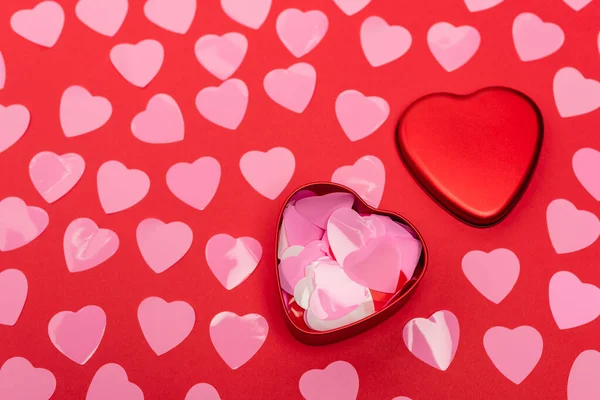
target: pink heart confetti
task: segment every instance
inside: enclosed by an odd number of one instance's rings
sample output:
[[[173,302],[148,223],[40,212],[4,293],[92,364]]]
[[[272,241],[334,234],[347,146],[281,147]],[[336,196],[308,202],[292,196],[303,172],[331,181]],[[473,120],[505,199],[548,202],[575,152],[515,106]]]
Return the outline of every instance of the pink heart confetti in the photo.
[[[21,199],[17,197],[7,197],[0,201],[0,251],[9,251],[17,249],[28,244],[38,237],[47,228],[49,221],[49,215],[42,209],[37,207],[29,206]]]
[[[161,69],[164,58],[164,50],[162,45],[156,40],[148,39],[135,44],[120,44],[113,47],[110,53],[110,58],[113,65],[118,72],[130,83],[138,87],[143,88],[147,86],[155,77]]]
[[[462,270],[466,277],[481,294],[493,303],[498,304],[509,294],[516,283],[520,272],[520,263],[518,258],[510,249],[496,249],[488,253],[482,251],[476,250],[471,251],[464,256],[462,260]]]
[[[521,13],[514,19],[512,31],[516,51],[522,61],[529,61],[538,60],[548,56],[558,51],[564,42],[565,36],[563,30],[556,24],[544,22],[543,20],[533,13]]]
[[[65,154],[60,156],[51,152],[44,151],[37,154],[31,159],[29,166],[29,175],[34,186],[40,194],[48,203],[52,203],[58,200],[68,193],[80,180],[85,170],[85,161],[80,155],[72,153]]]
[[[220,36],[211,34],[203,36],[195,43],[195,53],[196,57],[202,66],[219,79],[225,80],[235,73],[240,66],[246,54],[248,47],[248,41],[243,34],[235,32],[231,32]]]
[[[554,97],[557,108],[561,117],[565,118],[587,114],[600,108],[600,82],[592,79],[586,79],[577,69],[570,67],[566,67],[559,70],[554,77],[553,86]]]
[[[185,126],[183,116],[177,102],[170,96],[166,94],[157,94],[150,99],[145,110],[135,116],[131,123],[131,130],[134,136],[143,142],[157,144],[175,143],[184,139]]]
[[[576,358],[571,368],[568,379],[567,390],[567,394],[568,400],[594,400],[600,398],[600,352],[593,350],[585,350]]]
[[[200,383],[193,386],[188,392],[184,400],[222,400],[218,393],[216,389],[211,385],[207,383]]]
[[[552,276],[549,285],[549,299],[551,312],[559,328],[563,330],[581,326],[591,322],[600,316],[600,288],[588,283],[582,283],[576,275],[567,271],[559,271]]]
[[[119,212],[128,209],[141,201],[148,193],[150,186],[150,180],[146,173],[140,170],[134,169],[129,169],[120,162],[112,160],[102,164],[97,173],[97,185],[100,202],[104,211],[108,214]]]
[[[385,185],[385,169],[384,165],[379,158],[371,155],[360,157],[353,165],[339,167],[332,175],[331,181],[348,187],[353,190],[368,204],[373,207],[378,207],[382,198]]]
[[[598,171],[600,171],[600,152],[591,148],[584,148],[577,151],[574,155],[572,161],[573,170],[577,178],[584,188],[598,201],[600,201],[600,179],[598,176]]]
[[[0,369],[0,398],[8,400],[49,400],[52,396],[56,388],[56,380],[53,374],[48,370],[41,368],[34,368],[30,362],[26,359],[21,357],[14,357],[7,360]]]
[[[42,1],[36,5],[33,9],[27,9],[18,11],[13,14],[10,21],[10,25],[14,32],[26,39],[34,43],[44,47],[50,48],[54,46],[61,35],[64,24],[65,17],[63,9],[57,2],[51,1]]]
[[[481,40],[479,32],[473,26],[462,26],[456,27],[449,23],[445,22],[440,22],[433,25],[429,30],[427,36],[427,40],[430,50],[435,58],[446,71],[451,72],[466,64],[476,53],[480,45]]]
[[[182,222],[172,222],[167,224],[155,218],[147,218],[139,223],[136,232],[136,237],[139,249],[145,261],[155,273],[161,273],[167,270],[176,263],[187,253],[191,246],[193,239],[193,233],[191,228],[186,224]]]
[[[235,21],[247,27],[254,29],[259,29],[265,21],[271,8],[272,0],[256,0],[249,2],[246,0],[221,0],[221,6],[226,15]]]
[[[409,31],[404,27],[395,25],[391,26],[382,18],[377,16],[371,16],[364,20],[361,26],[360,35],[361,46],[368,62],[374,67],[378,67],[389,63],[401,57],[408,51],[412,44],[412,37]]]
[[[334,2],[345,14],[349,16],[353,15],[357,13],[366,7],[372,0],[334,0]]]
[[[477,12],[486,10],[494,7],[502,3],[505,0],[465,0],[465,4],[470,12]]]
[[[326,15],[322,12],[318,10],[314,10],[303,12],[300,10],[292,8],[282,11],[279,15],[276,22],[276,30],[279,37],[284,45],[295,57],[299,58],[307,54],[311,51],[318,45],[325,35],[328,29],[328,20]]]
[[[242,174],[246,180],[258,193],[267,198],[273,200],[279,196],[291,180],[295,170],[295,158],[292,152],[286,148],[280,147],[270,149],[266,152],[256,151],[250,151],[244,154],[240,160],[240,167]]]
[[[335,361],[330,364],[324,369],[313,369],[306,372],[301,376],[299,383],[300,392],[306,400],[329,400],[333,399],[340,400],[356,400],[358,396],[359,386],[359,377],[355,368],[349,363],[345,361]]]
[[[2,52],[0,52],[0,89],[3,89],[5,85],[6,79],[6,67],[3,55],[2,56]]]
[[[238,79],[231,79],[224,82],[219,87],[208,87],[201,90],[196,97],[196,106],[201,115],[211,122],[226,129],[233,130],[237,129],[245,115],[248,103],[248,89],[245,83]]]
[[[86,218],[78,218],[71,222],[67,228],[64,235],[63,244],[64,251],[67,267],[70,272],[82,272],[96,267],[110,258],[115,254],[119,246],[119,239],[116,233],[107,229],[99,229],[93,220]]]
[[[600,222],[596,216],[590,212],[583,210],[578,210],[572,203],[567,200],[561,199],[556,199],[549,204],[546,214],[548,230],[551,242],[555,250],[558,254],[562,254],[574,252],[587,248],[597,240],[600,235]]]
[[[592,2],[592,0],[563,0],[566,4],[574,10],[579,11]]]
[[[304,63],[298,63],[291,66],[287,69],[275,69],[269,72],[265,77],[263,83],[264,88],[268,96],[276,103],[289,110],[297,113],[301,113],[305,110],[313,96],[316,84],[316,70],[310,64]]]
[[[193,208],[201,211],[206,208],[213,198],[218,188],[221,176],[221,168],[219,162],[215,159],[211,157],[202,157],[191,163],[184,162],[173,165],[168,171],[166,177],[167,185],[169,189],[177,198]]]
[[[313,224],[322,229],[326,229],[329,220],[333,212],[341,208],[351,208],[354,202],[354,197],[351,193],[339,192],[335,192],[319,196],[313,196],[300,199],[294,205],[294,207],[300,215]]]
[[[185,34],[189,29],[195,17],[197,0],[147,0],[144,6],[144,13],[149,20],[160,27],[169,31],[180,34]]]
[[[63,354],[68,358],[77,363],[83,365],[94,355],[102,340],[106,326],[106,315],[100,307],[93,305],[84,307],[77,312],[67,311],[63,311],[56,314],[50,321],[48,325],[48,334],[53,345]]]
[[[0,325],[14,326],[22,312],[27,297],[28,289],[28,283],[26,277],[21,271],[14,269],[6,269],[0,273]]]
[[[30,122],[30,114],[27,108],[21,105],[2,106],[0,103],[0,153],[1,153],[9,148],[19,140],[26,132]]]
[[[144,400],[144,396],[142,390],[136,385],[130,382],[126,372],[122,366],[114,363],[108,363],[99,368],[92,380],[88,389],[85,400],[99,400],[116,399],[139,400]]]
[[[60,111],[60,120],[63,131],[66,137],[73,137],[85,134],[96,130],[105,125],[112,115],[112,105],[106,98],[98,96],[93,96],[84,88],[80,86],[71,86],[65,90],[61,98]]]
[[[335,105],[335,110],[337,118],[344,132],[352,142],[365,138],[373,133],[385,122],[389,115],[390,109],[389,104],[383,99],[379,97],[373,96],[368,97],[355,90],[346,90],[337,97]]]
[[[280,285],[283,290],[292,295],[294,294],[295,288],[299,281],[305,277],[305,272],[306,266],[312,263],[318,259],[326,255],[325,248],[323,242],[316,241],[309,243],[306,247],[298,246],[299,250],[297,254],[286,254],[288,257],[283,258],[278,266],[280,277]]]
[[[335,258],[340,264],[345,267],[345,261],[348,256],[362,248],[366,248],[367,244],[378,236],[377,227],[369,217],[364,217],[358,214],[354,209],[348,208],[341,208],[334,211],[330,217],[327,226],[327,235],[330,247]]]
[[[248,314],[241,317],[234,313],[226,311],[215,315],[210,324],[209,332],[211,341],[217,352],[222,359],[231,369],[236,370],[248,362],[258,351],[264,343],[267,337],[269,328],[266,319],[258,314]]]
[[[138,320],[144,336],[153,351],[159,356],[173,349],[183,342],[190,334],[194,326],[196,318],[194,310],[191,305],[183,301],[174,301],[169,303],[158,297],[149,297],[142,301],[138,309]]]
[[[231,290],[245,281],[252,273],[258,265],[262,256],[262,247],[256,239],[249,237],[245,237],[235,238],[227,234],[217,234],[208,240],[205,251],[206,260],[209,267],[217,279],[227,290]]]
[[[120,29],[128,13],[128,0],[79,0],[75,8],[76,15],[81,22],[96,32],[109,37],[113,37]]]

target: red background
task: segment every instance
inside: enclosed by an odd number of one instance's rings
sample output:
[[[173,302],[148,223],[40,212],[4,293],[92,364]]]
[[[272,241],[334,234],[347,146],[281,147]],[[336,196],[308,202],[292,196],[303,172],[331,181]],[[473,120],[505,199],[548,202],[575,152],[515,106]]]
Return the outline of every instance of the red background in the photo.
[[[23,104],[31,111],[31,125],[21,140],[0,155],[0,197],[17,196],[48,211],[51,223],[39,239],[20,249],[0,254],[0,269],[17,268],[27,274],[30,295],[15,327],[0,326],[0,362],[17,355],[53,372],[57,379],[56,399],[81,399],[97,369],[107,362],[118,362],[149,399],[182,399],[193,384],[206,381],[216,387],[223,399],[301,399],[297,381],[307,369],[322,368],[335,360],[347,360],[357,369],[360,380],[359,399],[388,399],[403,395],[417,399],[565,399],[569,369],[582,350],[597,348],[600,320],[562,332],[553,321],[548,302],[548,281],[559,269],[574,272],[582,281],[600,285],[600,243],[576,253],[557,255],[550,244],[545,221],[546,206],[555,198],[566,198],[580,208],[600,214],[600,205],[578,184],[571,167],[571,157],[580,147],[600,147],[600,111],[568,119],[559,117],[552,94],[553,75],[562,67],[573,66],[587,77],[600,80],[600,55],[597,48],[600,14],[599,0],[576,12],[559,0],[507,0],[491,10],[470,14],[462,0],[426,1],[375,0],[358,14],[348,17],[330,0],[275,1],[264,25],[257,32],[240,25],[223,14],[218,1],[199,1],[196,19],[184,37],[164,30],[145,19],[142,0],[131,0],[127,20],[114,38],[107,38],[87,28],[74,15],[76,0],[59,0],[66,13],[65,29],[54,48],[44,49],[16,35],[9,26],[10,16],[19,9],[33,7],[39,0],[19,0],[0,3],[0,48],[7,63],[7,84],[0,94],[0,105]],[[279,301],[273,262],[276,221],[286,196],[303,183],[329,179],[334,170],[372,153],[385,163],[387,180],[381,207],[401,213],[418,226],[430,249],[429,271],[411,301],[389,320],[357,337],[323,347],[310,347],[297,342],[287,330]],[[512,87],[530,96],[542,110],[546,131],[538,167],[521,201],[506,219],[491,229],[476,229],[463,224],[436,205],[415,183],[396,154],[394,127],[403,109],[422,95],[440,91],[467,93],[492,84]],[[298,63],[276,36],[275,21],[281,11],[290,7],[322,10],[329,17],[329,29],[321,44],[300,60],[312,64],[317,72],[316,92],[307,110],[298,116],[269,100],[261,84],[266,72]],[[242,32],[250,41],[247,56],[235,75],[249,87],[250,99],[245,119],[234,133],[215,126],[198,114],[194,101],[199,89],[221,83],[195,60],[194,43],[206,33]],[[498,372],[484,352],[483,335],[492,325],[508,326],[531,325],[541,332],[545,343],[542,358],[529,377],[517,387]],[[413,357],[402,343],[402,327],[411,318],[428,316],[441,309],[449,309],[460,319],[461,337],[455,358],[448,371],[440,372]],[[76,310],[91,303],[102,307],[109,318],[103,342],[88,363],[80,367],[53,348],[47,333],[48,320],[59,311]],[[234,372],[218,356],[209,339],[208,326],[214,314],[227,310],[242,314],[256,312],[268,319],[270,330],[265,344],[252,360]],[[140,301],[149,296],[188,301],[196,311],[196,326],[189,337],[173,350],[158,358],[145,341],[135,315]],[[135,241],[136,226],[145,217],[185,221],[194,230],[194,242],[187,256],[166,272],[157,276],[143,261]],[[264,248],[262,263],[246,282],[229,292],[220,285],[206,265],[203,246],[216,233],[255,237]],[[513,291],[497,306],[480,295],[461,272],[461,258],[472,249],[488,251],[500,247],[510,248],[520,258],[521,272]],[[119,234],[121,245],[116,255],[99,267],[83,273],[70,274],[65,265],[61,240],[68,224],[77,217],[88,217]],[[44,149],[58,153],[76,152],[86,159],[86,172],[78,185],[58,203],[47,205],[35,190],[28,177],[29,159]],[[202,213],[182,203],[166,189],[165,172],[174,163],[194,160],[202,156],[213,156],[222,164],[222,181],[212,202]],[[100,165],[111,158],[147,172],[152,182],[148,196],[133,208],[110,216],[103,213],[98,199],[95,175]],[[278,145],[291,149],[296,158],[296,171],[288,187],[274,202],[261,196],[250,187],[239,171],[239,158],[249,150],[265,151]],[[187,125],[184,142],[155,146],[138,141],[130,132],[130,121],[156,93],[169,93],[180,105]],[[348,88],[385,98],[391,106],[390,117],[376,133],[361,141],[350,143],[335,118],[334,105],[337,95]],[[114,115],[100,131],[68,139],[61,131],[58,112],[62,92],[71,85],[80,85],[112,102]],[[430,26],[441,21],[477,27],[483,39],[479,51],[465,66],[448,74],[427,50],[426,35]],[[108,51],[119,42],[135,43],[148,37],[162,42],[166,59],[157,77],[143,90],[128,83],[112,68]],[[370,67],[361,50],[359,36],[361,22],[371,14],[407,28],[413,36],[412,48],[399,60],[378,68]],[[520,12],[531,12],[562,27],[567,38],[560,51],[540,61],[520,62],[511,37],[512,22]]]

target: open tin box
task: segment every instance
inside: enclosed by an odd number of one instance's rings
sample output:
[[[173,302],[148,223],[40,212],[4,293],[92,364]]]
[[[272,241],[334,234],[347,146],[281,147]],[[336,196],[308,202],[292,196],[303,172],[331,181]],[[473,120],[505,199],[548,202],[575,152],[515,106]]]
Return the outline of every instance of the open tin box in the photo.
[[[288,326],[295,337],[301,342],[311,345],[324,345],[351,337],[373,327],[394,313],[407,302],[426,272],[428,261],[428,253],[426,244],[422,236],[413,224],[405,218],[394,212],[376,209],[368,205],[356,192],[349,188],[338,184],[327,182],[317,182],[302,186],[293,192],[287,199],[279,215],[275,253],[277,285],[279,289],[279,296]],[[402,283],[398,282],[397,290],[394,294],[387,293],[383,301],[376,301],[379,305],[374,307],[373,313],[361,319],[346,325],[323,331],[311,329],[303,320],[302,308],[295,304],[294,296],[290,296],[282,287],[279,267],[280,261],[280,245],[281,237],[280,232],[283,228],[284,211],[289,204],[302,198],[304,193],[311,193],[317,196],[321,196],[332,193],[348,193],[354,197],[353,209],[361,215],[375,214],[387,217],[412,229],[411,235],[421,243],[421,252],[411,277]],[[374,299],[382,295],[382,293],[371,291]]]

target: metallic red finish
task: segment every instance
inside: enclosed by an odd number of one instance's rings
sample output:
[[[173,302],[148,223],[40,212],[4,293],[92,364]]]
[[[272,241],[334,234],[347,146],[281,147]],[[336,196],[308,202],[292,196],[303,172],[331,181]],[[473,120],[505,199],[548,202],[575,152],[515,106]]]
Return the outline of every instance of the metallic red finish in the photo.
[[[462,221],[478,227],[487,227],[498,223],[509,213],[524,191],[537,163],[543,139],[543,123],[540,111],[534,102],[525,95],[512,89],[493,86],[465,96],[444,93],[432,94],[419,99],[406,110],[400,120],[397,131],[397,141],[401,156],[413,176],[434,200]]]

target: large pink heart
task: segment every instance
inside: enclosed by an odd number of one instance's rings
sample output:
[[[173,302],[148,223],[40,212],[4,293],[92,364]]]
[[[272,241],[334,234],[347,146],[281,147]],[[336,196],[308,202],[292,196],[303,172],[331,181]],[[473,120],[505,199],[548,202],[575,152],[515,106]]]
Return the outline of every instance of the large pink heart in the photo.
[[[144,400],[144,396],[142,390],[136,385],[130,382],[126,372],[120,365],[113,363],[108,363],[99,368],[92,380],[88,389],[85,400],[106,400],[111,399]]]
[[[160,144],[172,143],[180,141],[184,139],[184,133],[185,129],[183,116],[177,102],[170,96],[166,94],[157,94],[150,99],[145,110],[135,116],[131,123],[131,130],[134,136],[140,140],[147,143]]]
[[[178,163],[169,168],[166,177],[167,185],[170,191],[180,200],[186,204],[200,211],[205,209],[209,204],[213,198],[218,188],[221,176],[221,168],[219,162],[215,159],[211,157],[202,157],[191,163]]]
[[[14,13],[11,18],[10,23],[13,30],[19,35],[32,42],[41,46],[50,48],[54,46],[60,37],[64,25],[65,17],[62,7],[56,1],[42,1],[32,9],[21,10]]]
[[[86,25],[91,29],[103,35],[111,37],[117,33],[124,21],[128,11],[128,0],[79,0],[75,8],[76,14],[80,21]]]
[[[156,40],[148,39],[135,44],[120,44],[113,47],[110,53],[110,58],[113,65],[120,74],[130,83],[141,88],[145,87],[151,82],[161,69],[164,58],[164,50],[162,45]]]
[[[359,378],[355,368],[349,363],[345,361],[335,361],[330,364],[324,369],[315,369],[305,372],[301,377],[299,383],[300,391],[303,397],[307,400],[356,400],[358,395],[359,385]]]
[[[65,232],[63,243],[65,258],[67,266],[70,272],[79,272],[88,270],[94,268],[112,257],[116,252],[119,246],[119,239],[116,233],[107,229],[99,229],[93,220],[86,218],[79,218],[70,223]]]
[[[309,104],[314,92],[316,83],[316,71],[310,64],[304,63],[298,63],[291,66],[287,69],[275,69],[269,72],[264,78],[263,85],[268,96],[278,104],[287,109],[297,113],[302,113]]]
[[[389,115],[390,111],[389,103],[382,98],[374,96],[367,97],[360,92],[355,90],[346,90],[337,97],[335,105],[335,110],[337,118],[343,130],[349,139],[353,142],[367,137],[373,133],[385,122]]]
[[[211,34],[203,36],[195,43],[195,53],[198,60],[207,70],[218,78],[222,80],[228,79],[240,66],[246,54],[248,47],[248,41],[243,34],[235,32],[231,32],[220,36]]]
[[[31,159],[29,166],[29,175],[34,186],[40,194],[48,203],[52,203],[58,200],[68,193],[77,183],[81,178],[85,169],[85,161],[80,155],[72,153],[65,154],[60,156],[51,152],[45,151],[37,154]]]
[[[146,195],[150,188],[150,180],[147,174],[141,170],[133,169],[128,169],[125,165],[118,161],[113,160],[103,163],[97,172],[97,185],[100,202],[104,211],[108,214],[119,212],[128,209],[141,201]]]
[[[250,151],[244,154],[240,160],[240,167],[242,174],[248,183],[259,193],[269,199],[273,200],[277,198],[285,188],[293,176],[295,169],[295,158],[292,152],[286,148],[280,147],[270,149],[266,152],[256,151]]]
[[[8,197],[0,201],[0,251],[8,251],[17,249],[26,245],[38,237],[46,228],[49,222],[49,215],[42,209],[37,207],[29,206],[21,199],[17,197]]]
[[[225,14],[235,21],[254,30],[260,28],[265,21],[269,13],[272,2],[272,0],[256,0],[249,2],[246,0],[221,0],[221,5]]]
[[[446,71],[451,72],[459,68],[468,62],[475,54],[480,46],[481,38],[478,30],[471,26],[462,26],[456,27],[449,23],[445,22],[440,22],[433,25],[429,30],[427,36],[427,40],[429,48],[435,58]]]
[[[360,158],[352,165],[339,167],[332,175],[331,181],[348,187],[355,191],[366,203],[373,207],[378,207],[382,199],[385,185],[385,168],[380,159],[375,156],[369,155]]]
[[[508,295],[516,283],[519,276],[520,268],[519,260],[513,252],[507,249],[496,249],[488,253],[477,250],[471,251],[464,256],[462,260],[462,270],[466,277],[481,294],[493,303],[498,304]]]
[[[63,131],[66,137],[73,137],[85,134],[95,130],[103,126],[110,119],[112,112],[112,105],[106,98],[98,96],[92,96],[89,91],[80,86],[71,86],[65,90],[62,96],[60,106],[60,120]]]
[[[30,113],[23,105],[13,105],[5,107],[0,104],[0,153],[11,147],[14,144],[24,135],[29,125],[30,119]]]
[[[28,289],[28,283],[26,277],[21,271],[14,269],[6,269],[0,273],[0,325],[14,326],[18,319],[23,309],[27,297]]]
[[[144,13],[149,20],[162,28],[175,33],[184,34],[188,31],[194,19],[197,5],[197,0],[147,0],[144,6]]]
[[[222,400],[218,393],[216,389],[211,385],[207,383],[200,383],[193,386],[188,392],[184,400]]]
[[[593,350],[586,350],[579,354],[572,366],[569,374],[567,388],[567,394],[568,400],[595,400],[600,398],[600,352]]]
[[[363,217],[354,210],[350,208],[342,208],[335,210],[331,215],[327,227],[329,245],[335,258],[341,265],[345,267],[345,261],[348,255],[366,247],[367,243],[376,238],[379,230],[383,230],[383,227],[379,226],[369,217]]]
[[[532,13],[521,13],[515,19],[513,23],[512,33],[516,50],[519,56],[522,61],[531,61],[540,59],[546,57],[555,52],[561,47],[564,42],[565,36],[563,31],[558,25],[551,23],[546,23],[536,15]]]
[[[191,246],[193,239],[193,233],[191,228],[186,224],[182,222],[172,222],[167,224],[157,219],[151,218],[147,218],[139,223],[136,232],[136,237],[138,246],[143,257],[146,262],[154,272],[161,273],[167,270],[177,262],[187,253]]]
[[[56,380],[53,374],[48,370],[41,368],[34,368],[30,362],[26,359],[21,357],[14,357],[7,360],[0,369],[0,398],[8,400],[49,400],[52,396],[56,387]]]
[[[248,278],[256,268],[262,256],[262,247],[256,239],[249,237],[234,238],[227,234],[217,234],[208,240],[205,251],[206,259],[209,267],[219,282],[228,290],[230,290],[238,286]]]
[[[572,67],[564,67],[557,72],[553,81],[553,90],[556,105],[560,115],[564,118],[587,114],[600,108],[600,82],[592,79],[587,79],[576,69]]]
[[[408,51],[412,44],[412,37],[409,31],[405,28],[401,26],[390,26],[383,18],[375,16],[371,16],[362,23],[360,33],[361,46],[368,61],[373,67],[378,67],[391,62],[401,57]]]
[[[577,276],[570,272],[566,271],[559,271],[552,276],[549,285],[549,299],[551,312],[557,324],[560,329],[567,329],[577,327],[588,323],[594,320],[600,316],[600,288],[594,285],[586,283],[582,283]]]
[[[231,79],[224,82],[219,87],[206,87],[199,92],[196,98],[196,106],[201,115],[211,122],[226,129],[233,130],[237,129],[245,115],[248,103],[248,89],[245,83],[238,79]]]
[[[556,199],[551,202],[547,209],[546,216],[548,229],[551,242],[555,250],[559,254],[563,254],[581,250],[589,246],[595,242],[600,235],[600,222],[596,216],[590,212],[583,210],[579,210],[571,203],[567,200],[561,199]]]
[[[299,58],[307,54],[317,46],[326,34],[328,27],[328,20],[326,15],[322,12],[318,10],[314,10],[303,12],[297,9],[291,8],[285,10],[279,14],[276,23],[276,30],[279,37],[284,45],[295,57]]]
[[[598,171],[600,171],[600,152],[591,148],[582,148],[575,153],[572,160],[572,164],[575,175],[584,188],[598,201],[600,201],[600,179],[598,179]]]

